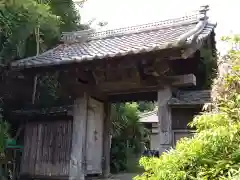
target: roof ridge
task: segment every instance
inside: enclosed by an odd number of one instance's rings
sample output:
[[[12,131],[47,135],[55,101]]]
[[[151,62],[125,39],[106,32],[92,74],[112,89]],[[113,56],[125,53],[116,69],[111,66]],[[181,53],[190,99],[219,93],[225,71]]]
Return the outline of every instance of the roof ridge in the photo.
[[[142,24],[140,25],[131,26],[120,28],[113,29],[109,30],[95,31],[91,29],[90,30],[86,30],[73,32],[63,32],[60,40],[66,43],[69,42],[75,42],[84,41],[85,39],[89,40],[93,40],[105,38],[115,37],[129,34],[145,32],[146,31],[150,31],[156,29],[162,29],[175,26],[187,25],[193,23],[197,23],[201,17],[200,17],[199,13],[198,13],[187,16],[183,16],[179,18],[173,18],[165,20]]]
[[[186,15],[181,17],[175,18],[170,18],[168,19],[155,22],[138,25],[130,26],[126,27],[107,30],[96,31],[92,29],[79,31],[71,32],[63,32],[61,37],[61,41],[66,42],[75,42],[93,40],[112,37],[120,36],[130,34],[137,33],[154,30],[155,29],[161,29],[169,27],[178,26],[186,24],[197,23],[198,21],[206,18],[206,13],[209,9],[209,5],[204,5],[206,6],[201,6],[199,10],[190,15]]]

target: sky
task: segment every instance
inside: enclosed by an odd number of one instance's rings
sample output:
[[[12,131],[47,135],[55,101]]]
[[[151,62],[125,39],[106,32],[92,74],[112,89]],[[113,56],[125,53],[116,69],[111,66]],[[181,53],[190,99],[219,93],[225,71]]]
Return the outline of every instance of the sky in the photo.
[[[82,23],[86,23],[93,19],[96,19],[95,24],[94,22],[92,28],[100,28],[96,26],[97,22],[103,21],[108,23],[103,29],[110,29],[124,27],[134,25],[141,24],[163,20],[170,18],[178,17],[186,14],[198,9],[202,5],[210,5],[210,11],[208,12],[211,22],[217,22],[216,35],[217,40],[219,48],[223,48],[221,43],[218,41],[222,35],[228,35],[234,33],[240,33],[239,13],[240,9],[240,0],[184,0],[180,1],[176,0],[109,0],[88,0],[80,9],[81,19]]]

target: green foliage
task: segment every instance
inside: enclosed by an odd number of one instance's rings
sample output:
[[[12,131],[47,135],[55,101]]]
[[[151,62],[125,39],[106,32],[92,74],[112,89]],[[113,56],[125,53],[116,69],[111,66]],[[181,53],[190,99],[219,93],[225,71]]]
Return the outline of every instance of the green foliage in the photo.
[[[38,48],[40,53],[41,53],[55,46],[59,43],[60,34],[64,31],[74,31],[82,29],[87,27],[80,24],[80,16],[74,5],[73,0],[66,0],[62,1],[56,0],[0,0],[0,65],[6,65],[14,60],[36,55]],[[48,74],[46,75],[42,75],[38,79],[38,81],[35,104],[46,106],[56,105],[56,100],[61,101],[59,90],[59,84],[57,75],[52,75]],[[27,104],[31,102],[26,102]]]
[[[67,31],[73,31],[85,28],[87,27],[80,25],[80,16],[75,8],[74,4],[72,0],[66,0],[62,1],[54,0],[1,0],[0,3],[0,55],[2,64],[6,64],[13,60],[25,57],[32,56],[36,55],[36,34],[35,29],[40,27],[40,53],[56,45],[60,36],[60,32]]]
[[[60,17],[61,17],[61,21],[64,23],[61,23],[60,28],[61,32],[63,32],[76,31],[84,28],[84,26],[80,24],[80,16],[78,12],[75,7],[75,5],[72,0],[66,0],[62,1],[56,0],[48,0],[49,2],[49,6],[51,7],[52,13]]]
[[[26,45],[32,37],[34,40],[35,32],[35,28],[39,27],[41,32],[50,32],[51,36],[55,36],[59,31],[59,26],[60,22],[59,17],[51,13],[51,9],[47,4],[39,3],[34,0],[2,0],[0,8],[0,28],[1,26],[0,33],[1,39],[0,50],[0,54],[2,63],[5,64],[17,57],[24,57],[26,50]]]
[[[219,69],[228,72],[223,76],[221,72],[214,85],[219,88],[214,87],[212,88],[218,92],[212,92],[218,95],[214,102],[215,108],[209,112],[205,112],[200,115],[196,116],[190,126],[192,127],[196,127],[196,133],[193,138],[182,138],[177,144],[175,149],[171,149],[169,152],[161,154],[160,158],[141,158],[140,163],[146,171],[140,176],[135,177],[136,180],[160,180],[218,180],[216,179],[222,180],[239,179],[240,169],[240,50],[231,50],[228,55],[229,59],[226,61],[229,65],[230,69]]]
[[[138,108],[140,112],[149,111],[153,111],[155,107],[156,106],[154,102],[149,102],[142,101],[138,102]]]
[[[212,83],[213,83],[213,79],[216,77],[217,59],[213,54],[212,50],[205,48],[203,48],[200,52],[200,58],[202,63],[199,66],[199,67],[201,71],[204,75],[204,77],[205,77],[203,86],[200,88],[205,89],[206,89],[210,88]]]
[[[139,110],[139,104],[135,102],[133,103],[126,103],[114,104],[112,105],[111,118],[113,123],[112,134],[111,157],[111,169],[113,172],[126,171],[132,171],[136,168],[136,164],[138,157],[142,150],[143,144],[147,135],[147,131],[139,122],[139,118],[138,114]]]
[[[40,53],[43,52],[59,43],[59,38],[62,31],[74,31],[84,28],[80,23],[80,17],[75,8],[72,0],[0,0],[0,66],[5,66],[14,60],[36,55],[38,42],[40,46]],[[59,85],[56,75],[48,75],[39,77],[37,95],[37,99],[41,105],[50,106],[55,100],[59,99],[58,87]],[[8,124],[0,119],[0,159],[3,152],[5,144],[5,139],[7,138]],[[4,85],[4,82],[8,82],[9,78],[8,73],[4,71],[1,71],[1,84]],[[5,104],[7,100],[6,96],[0,100]],[[9,96],[14,98],[14,94],[9,94]],[[9,108],[8,106],[4,106],[4,108]],[[0,97],[4,96],[0,93]],[[30,102],[26,102],[27,105]]]
[[[0,122],[0,159],[4,153],[5,148],[5,144],[6,140],[9,136],[8,132],[9,128],[9,125],[6,121],[2,120]]]
[[[5,151],[6,145],[6,141],[9,137],[9,125],[3,118],[1,114],[0,117],[0,167],[1,169],[1,165],[4,163],[5,157]],[[1,171],[0,173],[0,178],[2,178]]]
[[[1,115],[0,117],[0,179],[3,180],[7,179],[4,175],[2,165],[7,162],[4,161],[6,161],[5,150],[6,146],[6,142],[9,137],[9,124],[4,120],[3,119]]]
[[[68,32],[80,30],[88,27],[81,24],[80,23],[80,15],[76,9],[73,0],[66,0],[62,1],[56,0],[44,0],[44,2],[48,4],[50,8],[52,13],[57,16],[60,17],[61,22],[58,27],[60,32]],[[41,75],[38,80],[37,96],[36,103],[37,104],[41,106],[48,107],[54,105],[58,103],[62,104],[66,102],[65,101],[66,96],[63,97],[63,93],[62,95],[60,88],[61,89],[58,79],[58,74],[44,74],[46,75]],[[47,31],[45,31],[41,34],[43,34],[42,38],[43,42],[41,45],[41,52],[46,50],[57,45],[59,41],[59,33],[55,34],[55,36],[51,36],[51,32]],[[30,53],[35,51],[30,51],[29,55],[33,53]]]

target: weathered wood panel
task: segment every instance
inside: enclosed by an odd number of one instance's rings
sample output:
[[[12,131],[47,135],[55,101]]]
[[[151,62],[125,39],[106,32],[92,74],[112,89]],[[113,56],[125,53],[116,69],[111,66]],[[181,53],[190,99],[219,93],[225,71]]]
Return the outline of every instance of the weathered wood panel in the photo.
[[[106,174],[110,170],[109,166],[110,160],[110,126],[111,124],[109,120],[109,104],[101,102],[91,98],[86,93],[83,96],[75,100],[72,114],[74,119],[68,120],[61,120],[38,122],[29,122],[26,127],[25,134],[25,146],[23,158],[22,175],[27,175],[36,178],[41,177],[45,179],[53,178],[58,179],[62,178],[76,180],[84,180],[87,174]]]
[[[91,98],[89,98],[88,106],[87,133],[86,142],[87,140],[86,147],[86,162],[87,166],[86,168],[87,172],[85,173],[90,174],[101,174],[102,172],[102,166],[103,146],[103,114],[103,103],[98,101]]]
[[[87,115],[88,97],[86,93],[84,93],[83,96],[76,99],[74,103],[73,114],[73,120],[72,141],[71,158],[70,165],[69,178],[72,180],[83,180],[85,179],[86,161],[85,155],[86,151],[86,139],[87,119]]]
[[[193,120],[194,116],[198,114],[200,111],[200,109],[188,108],[172,108],[172,128],[173,130],[184,129],[191,129],[188,127],[188,123],[189,123]]]
[[[55,177],[64,176],[68,176],[69,170],[70,151],[71,147],[72,125],[72,120],[62,120],[43,122],[32,122],[27,124],[25,130],[24,151],[22,159],[22,163],[21,174],[26,175],[33,176],[57,176]]]

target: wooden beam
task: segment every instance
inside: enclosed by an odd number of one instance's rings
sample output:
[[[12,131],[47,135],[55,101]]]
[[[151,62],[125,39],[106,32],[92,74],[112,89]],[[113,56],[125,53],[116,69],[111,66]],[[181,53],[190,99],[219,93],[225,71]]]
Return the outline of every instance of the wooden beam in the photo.
[[[74,96],[78,96],[84,92],[88,92],[89,95],[96,98],[97,99],[103,101],[107,99],[107,96],[111,95],[120,94],[127,94],[145,92],[152,92],[157,91],[162,88],[166,85],[168,85],[176,87],[184,87],[195,86],[196,84],[196,77],[192,74],[186,74],[188,75],[170,76],[164,77],[160,77],[154,82],[148,83],[151,81],[147,80],[142,80],[140,84],[138,80],[137,79],[136,82],[129,81],[131,82],[126,81],[114,82],[107,82],[96,85],[85,84],[81,82],[68,82],[67,85],[71,94],[74,94]]]
[[[151,92],[147,91],[149,92],[143,92],[123,94],[124,93],[120,94],[117,94],[109,96],[108,97],[108,101],[112,102],[113,103],[120,102],[124,102],[141,101],[156,101],[157,99],[157,94],[156,90],[155,92]]]
[[[155,79],[157,83],[147,83],[150,82],[146,80],[141,83],[136,83],[125,81],[109,83],[103,83],[98,86],[98,89],[100,89],[105,93],[109,95],[120,94],[125,94],[143,92],[157,91],[157,90],[162,88],[166,85],[168,85],[176,87],[186,87],[195,86],[196,84],[196,79],[195,75],[191,74],[186,74],[188,75],[171,76],[163,77],[159,77],[159,79]]]
[[[67,91],[71,96],[76,97],[80,96],[84,93],[86,92],[91,96],[97,99],[102,101],[106,99],[107,99],[106,94],[105,94],[95,85],[97,84],[92,81],[88,82],[88,79],[82,79],[82,76],[79,78],[73,75],[74,76],[72,76],[66,72],[67,73],[63,73],[59,74],[61,75],[59,79],[60,79],[60,83],[61,83],[63,88],[67,90],[64,91]]]

